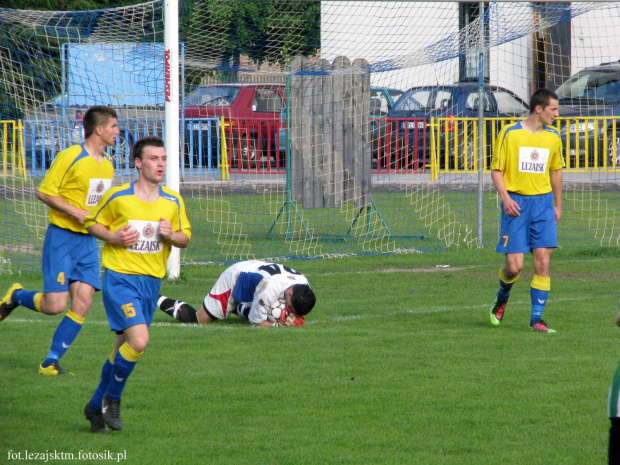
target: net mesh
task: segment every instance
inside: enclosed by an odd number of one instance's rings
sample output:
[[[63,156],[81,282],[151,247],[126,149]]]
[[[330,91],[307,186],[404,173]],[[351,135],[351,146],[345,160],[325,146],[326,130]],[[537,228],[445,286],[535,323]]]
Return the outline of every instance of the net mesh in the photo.
[[[192,0],[179,4],[181,74],[180,179],[193,229],[192,245],[181,252],[184,265],[256,258],[314,258],[366,253],[432,252],[449,247],[493,247],[497,239],[500,209],[489,171],[492,144],[501,126],[524,116],[531,91],[541,86],[562,90],[561,84],[577,73],[618,60],[620,4],[612,2],[545,3],[489,2],[481,12],[478,3],[381,1]],[[116,185],[137,177],[130,160],[130,145],[145,134],[165,135],[164,105],[164,2],[156,1],[127,7],[94,11],[53,12],[0,9],[0,201],[4,219],[0,227],[0,272],[37,272],[48,212],[34,194],[56,152],[83,139],[81,116],[90,105],[105,104],[118,109],[121,134],[109,152],[116,158]],[[583,77],[582,96],[573,88],[565,95],[578,111],[562,113],[556,124],[562,132],[566,159],[564,217],[559,227],[560,244],[567,247],[618,246],[620,242],[618,181],[620,92],[618,68],[608,65],[612,76],[592,95],[586,94],[597,73]],[[487,87],[481,104],[477,84],[481,77]],[[403,92],[416,88],[415,100],[404,100]]]

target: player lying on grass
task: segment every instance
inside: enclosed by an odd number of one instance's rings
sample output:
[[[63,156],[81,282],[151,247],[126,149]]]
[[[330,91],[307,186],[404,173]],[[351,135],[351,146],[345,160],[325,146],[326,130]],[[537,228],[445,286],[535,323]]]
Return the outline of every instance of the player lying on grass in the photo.
[[[185,323],[208,323],[227,318],[231,314],[235,314],[257,326],[278,326],[280,322],[270,320],[270,309],[279,299],[284,300],[290,308],[293,316],[286,325],[297,326],[305,324],[305,317],[315,305],[316,298],[305,276],[287,266],[256,260],[249,260],[234,264],[222,273],[204,300],[201,308],[197,311],[187,303],[161,295],[157,303],[160,309],[179,321]]]

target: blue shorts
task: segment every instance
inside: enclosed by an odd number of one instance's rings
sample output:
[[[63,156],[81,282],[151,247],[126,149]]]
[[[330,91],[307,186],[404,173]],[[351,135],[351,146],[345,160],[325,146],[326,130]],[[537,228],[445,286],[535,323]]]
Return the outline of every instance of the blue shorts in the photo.
[[[513,193],[508,194],[520,207],[520,217],[512,217],[506,214],[502,208],[500,237],[495,252],[504,253],[527,253],[536,248],[554,248],[558,246],[557,235],[557,226],[555,221],[554,200],[553,193],[530,196],[525,196]]]
[[[103,299],[104,305],[111,330],[120,332],[129,327],[141,324],[150,326],[156,309],[161,283],[161,279],[149,276],[124,274],[105,269],[103,276]]]
[[[87,283],[97,290],[101,289],[99,261],[99,252],[96,238],[88,234],[83,234],[75,232],[49,224],[46,231],[43,248],[42,265],[43,278],[44,282],[43,292],[67,292],[71,283],[77,281]]]

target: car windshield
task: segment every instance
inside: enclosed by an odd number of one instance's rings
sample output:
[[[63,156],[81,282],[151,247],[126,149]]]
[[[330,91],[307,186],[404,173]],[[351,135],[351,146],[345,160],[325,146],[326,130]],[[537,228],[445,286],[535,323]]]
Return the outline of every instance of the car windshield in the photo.
[[[392,99],[395,104],[404,93],[403,91],[393,89],[389,89],[388,92],[392,98]]]
[[[185,106],[224,106],[231,105],[239,93],[241,89],[240,87],[228,86],[204,86],[198,88],[188,95],[185,100]]]
[[[421,102],[416,99],[413,92],[407,92],[395,103],[393,107],[393,111],[402,111],[406,112],[417,111],[421,111],[423,106]]]
[[[556,92],[560,100],[581,99],[586,99],[601,100],[606,103],[611,104],[617,104],[620,100],[620,72],[613,70],[597,70],[589,71],[585,70],[578,73],[558,88]]]
[[[503,114],[517,116],[523,116],[528,114],[529,110],[526,104],[507,92],[497,89],[492,91],[496,101],[498,113]]]
[[[407,111],[425,111],[445,109],[451,105],[453,95],[449,88],[438,88],[426,88],[412,89],[403,95],[394,106],[394,110]]]

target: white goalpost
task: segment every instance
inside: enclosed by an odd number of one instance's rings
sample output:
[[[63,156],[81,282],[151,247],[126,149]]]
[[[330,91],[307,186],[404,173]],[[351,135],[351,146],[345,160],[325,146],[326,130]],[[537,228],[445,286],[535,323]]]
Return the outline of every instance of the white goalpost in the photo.
[[[165,15],[164,20],[164,78],[165,122],[166,132],[164,140],[168,159],[166,174],[166,185],[176,191],[180,191],[180,185],[179,168],[180,164],[179,147],[179,106],[180,102],[179,95],[179,43],[178,28],[179,24],[178,17],[178,0],[166,0],[164,8]],[[173,246],[167,264],[167,274],[169,278],[174,279],[180,277],[180,250]]]

